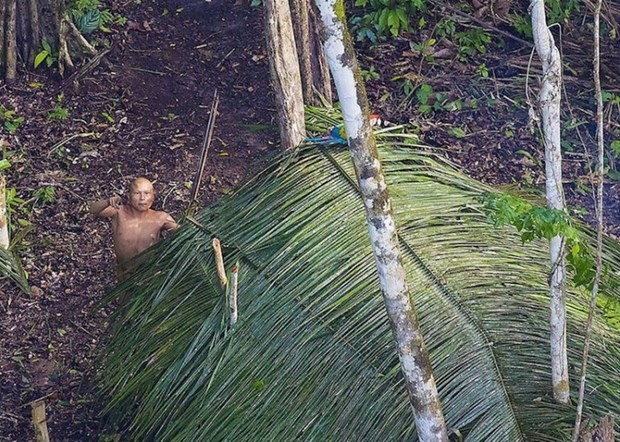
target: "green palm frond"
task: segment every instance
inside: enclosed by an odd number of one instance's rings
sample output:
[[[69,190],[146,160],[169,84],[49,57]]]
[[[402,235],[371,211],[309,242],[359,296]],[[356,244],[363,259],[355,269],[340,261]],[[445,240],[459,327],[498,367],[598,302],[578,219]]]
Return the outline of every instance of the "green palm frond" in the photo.
[[[7,277],[13,281],[25,293],[29,295],[31,291],[27,279],[27,275],[23,268],[19,258],[14,251],[0,248],[0,277]]]
[[[362,203],[348,152],[343,148],[310,146],[275,164],[235,194],[204,211],[171,238],[146,252],[151,261],[116,290],[132,298],[121,314],[107,350],[102,388],[111,398],[106,412],[118,423],[127,425],[127,438],[136,441],[305,440],[372,441],[415,440],[415,429],[377,279]],[[490,188],[470,179],[416,146],[416,138],[396,130],[385,130],[378,134],[380,154],[390,189],[410,286],[432,362],[448,426],[470,441],[564,441],[570,437],[574,408],[552,402],[548,334],[547,244],[540,242],[523,245],[518,234],[509,228],[495,230],[487,221],[475,198]],[[587,413],[595,417],[618,410],[620,390],[620,332],[599,316],[588,375]],[[225,293],[219,287],[211,245],[212,236],[220,238],[227,266],[239,261],[239,322],[229,326]],[[569,354],[573,392],[576,388],[588,293],[568,290]],[[608,241],[605,259],[618,270],[620,246]],[[314,123],[317,131],[334,123],[316,114]],[[620,292],[615,287],[607,296],[620,300]]]

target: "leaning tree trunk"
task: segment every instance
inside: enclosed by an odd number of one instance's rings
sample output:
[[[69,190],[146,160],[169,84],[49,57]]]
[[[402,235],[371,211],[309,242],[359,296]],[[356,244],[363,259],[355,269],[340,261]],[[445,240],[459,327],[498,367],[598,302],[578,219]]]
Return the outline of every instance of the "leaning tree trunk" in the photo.
[[[267,48],[269,56],[272,81],[276,97],[276,107],[278,116],[282,149],[287,150],[297,147],[305,137],[304,106],[299,67],[288,0],[264,0],[267,41]]]
[[[0,0],[0,78],[4,78],[9,84],[17,78],[18,61],[31,68],[36,54],[40,52],[42,48],[41,44],[43,40],[47,41],[54,50],[53,57],[57,58],[59,73],[63,74],[66,69],[72,69],[74,65],[74,58],[86,55],[93,55],[96,51],[80,33],[68,16],[65,0]]]
[[[384,175],[377,153],[376,144],[368,118],[369,108],[367,96],[346,24],[343,0],[315,0],[320,11],[324,29],[324,48],[335,83],[342,110],[347,138],[366,211],[370,237],[386,308],[395,339],[403,375],[413,410],[417,433],[422,442],[438,442],[447,441],[447,431],[439,398],[427,351],[424,343],[406,281],[406,274],[402,261],[395,223]]]
[[[315,11],[310,5],[309,0],[290,0],[292,19],[296,45],[299,61],[304,101],[307,105],[320,105],[321,101],[316,93],[320,94],[325,100],[331,103],[331,78],[329,72],[329,68],[320,44],[320,37],[318,33],[318,25]]]
[[[545,151],[546,195],[548,207],[554,209],[565,210],[565,205],[562,181],[562,165],[560,121],[561,78],[561,59],[553,37],[547,26],[543,0],[532,0],[530,8],[531,12],[533,33],[536,49],[542,61],[543,77],[539,98]],[[566,335],[565,279],[566,273],[564,244],[566,239],[559,235],[551,238],[550,245],[551,274],[550,279],[550,334],[553,390],[554,397],[559,403],[569,403],[569,386]]]

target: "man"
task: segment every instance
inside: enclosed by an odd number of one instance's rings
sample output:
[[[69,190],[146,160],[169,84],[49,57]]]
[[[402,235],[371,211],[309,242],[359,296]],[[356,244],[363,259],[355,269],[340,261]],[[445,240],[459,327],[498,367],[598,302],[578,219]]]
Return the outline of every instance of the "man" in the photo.
[[[110,198],[93,202],[90,207],[90,212],[95,215],[111,219],[114,249],[119,267],[118,274],[119,280],[123,280],[132,269],[127,263],[133,258],[160,240],[162,232],[174,230],[180,227],[168,213],[151,209],[155,197],[153,185],[148,179],[141,177],[132,182],[129,189],[129,205],[121,204],[121,198],[116,195]]]

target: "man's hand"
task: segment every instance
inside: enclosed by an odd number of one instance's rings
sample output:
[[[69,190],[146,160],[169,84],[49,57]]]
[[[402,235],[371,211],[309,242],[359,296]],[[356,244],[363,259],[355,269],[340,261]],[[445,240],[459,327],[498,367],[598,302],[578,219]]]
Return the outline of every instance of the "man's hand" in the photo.
[[[110,197],[108,201],[108,205],[113,208],[113,209],[118,210],[120,209],[121,201],[121,197],[117,195],[113,195],[115,196]]]

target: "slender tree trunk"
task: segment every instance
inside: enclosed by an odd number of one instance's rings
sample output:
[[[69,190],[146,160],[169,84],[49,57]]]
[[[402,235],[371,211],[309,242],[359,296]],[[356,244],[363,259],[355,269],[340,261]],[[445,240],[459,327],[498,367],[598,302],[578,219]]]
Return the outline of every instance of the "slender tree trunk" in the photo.
[[[537,52],[542,61],[543,77],[539,99],[542,121],[543,136],[545,149],[546,193],[548,207],[565,211],[564,196],[562,182],[562,166],[560,122],[561,78],[561,59],[552,35],[547,26],[543,0],[532,0],[530,7],[534,40]],[[569,403],[569,386],[566,338],[565,278],[566,270],[564,255],[565,237],[556,236],[551,239],[550,246],[551,273],[550,280],[550,334],[553,390],[554,397],[559,403]]]
[[[377,153],[376,144],[368,118],[369,107],[367,96],[346,24],[343,0],[315,0],[320,12],[324,28],[324,48],[335,83],[342,110],[349,147],[366,209],[370,237],[386,308],[394,335],[407,390],[412,404],[419,439],[424,442],[439,442],[448,440],[446,427],[429,359],[408,289],[386,182]]]
[[[320,33],[320,20],[314,7],[309,7],[309,14],[310,50],[310,55],[312,62],[313,85],[315,90],[326,102],[331,104],[332,100],[332,94],[331,77],[328,63],[322,47]]]
[[[290,0],[291,12],[292,21],[300,69],[302,89],[305,103],[310,105],[314,97],[312,75],[312,65],[310,55],[309,13],[309,0]]]
[[[602,0],[597,0],[595,4],[594,17],[594,24],[593,73],[597,108],[596,112],[598,157],[597,172],[596,212],[597,218],[597,239],[596,270],[586,327],[580,378],[580,382],[575,423],[573,435],[573,441],[577,441],[579,437],[585,393],[587,365],[594,316],[596,308],[596,300],[600,286],[603,269],[603,216],[604,208],[603,204],[604,170],[604,136],[602,91],[600,77],[600,17]],[[600,442],[613,441],[613,420],[611,420],[611,432],[606,431],[607,435],[604,440],[601,434]]]
[[[267,43],[272,81],[275,92],[282,148],[286,150],[292,149],[299,145],[305,137],[304,107],[298,59],[294,39],[288,0],[264,0],[265,12]]]
[[[8,227],[8,221],[6,201],[6,179],[4,175],[0,175],[0,248],[8,249],[10,243],[10,239]]]
[[[331,79],[328,65],[321,47],[316,13],[308,0],[290,0],[293,26],[299,61],[304,102],[308,105],[318,105],[322,103],[317,94],[318,92],[326,101],[331,102]]]
[[[5,55],[5,70],[6,68],[5,76],[7,83],[11,83],[15,81],[17,73],[17,49],[16,34],[17,0],[7,0],[6,13],[5,48],[6,46]]]

